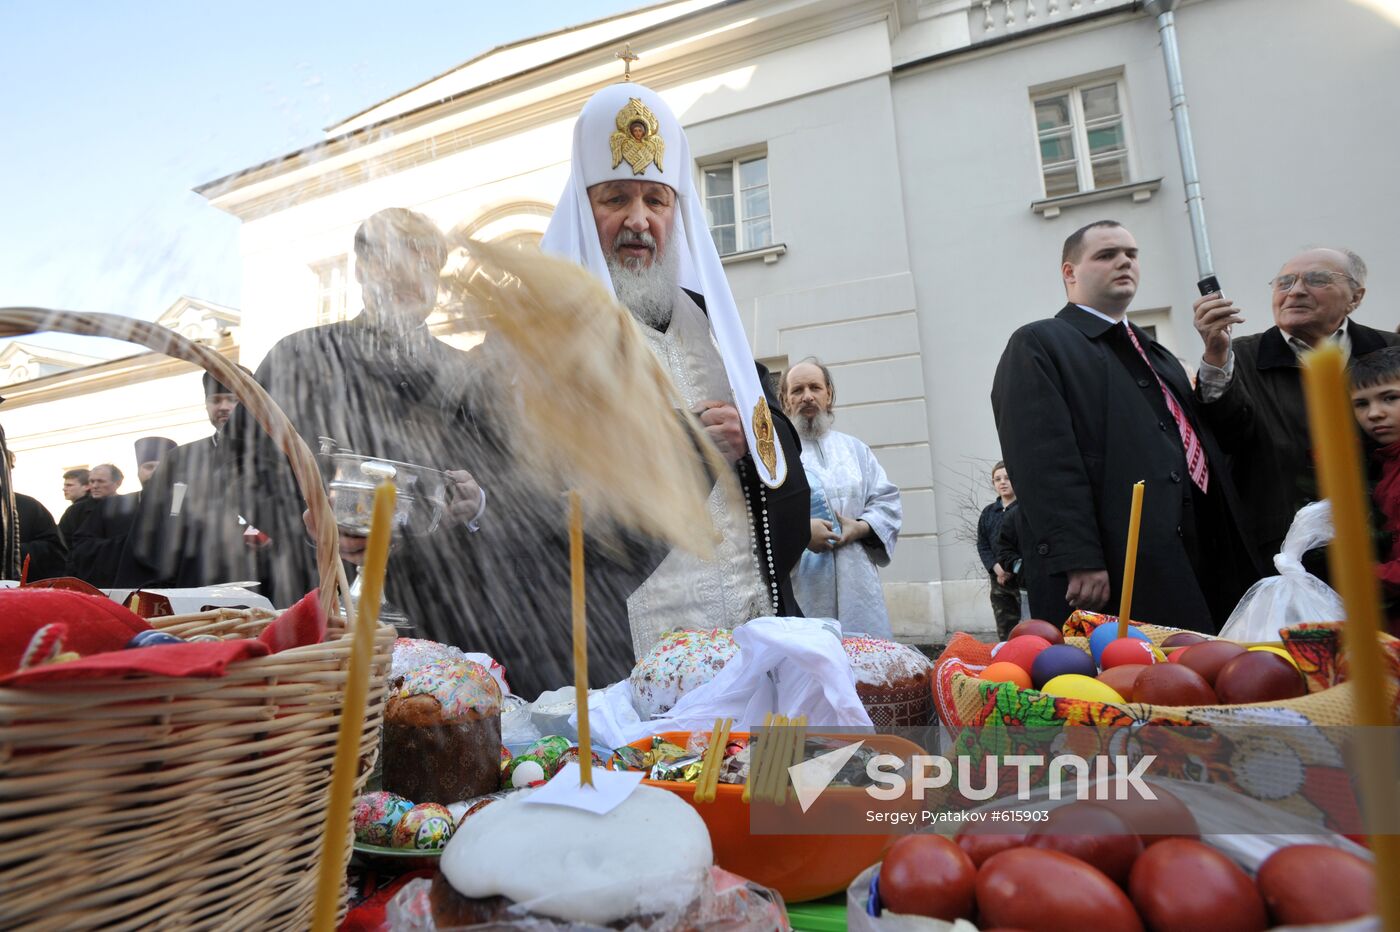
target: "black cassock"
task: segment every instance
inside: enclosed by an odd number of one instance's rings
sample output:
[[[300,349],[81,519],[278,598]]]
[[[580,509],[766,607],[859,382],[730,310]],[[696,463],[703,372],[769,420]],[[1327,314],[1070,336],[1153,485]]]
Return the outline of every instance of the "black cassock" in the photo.
[[[128,493],[97,499],[85,510],[69,544],[68,573],[102,589],[115,587],[127,537],[139,510],[140,493]]]
[[[488,493],[487,508],[477,531],[443,522],[433,533],[404,537],[391,553],[385,595],[409,617],[417,635],[490,655],[504,666],[515,693],[530,698],[573,681],[565,490],[541,488],[511,457],[491,407],[497,386],[487,385],[475,352],[463,352],[434,339],[423,325],[405,334],[377,328],[361,318],[294,333],[276,344],[255,374],[314,451],[322,436],[355,453],[443,469],[466,469]],[[304,504],[284,460],[242,406],[223,429],[239,476],[240,513],[273,539],[260,574],[281,606],[315,587],[315,561],[302,520]],[[665,554],[658,546],[623,535],[609,549],[592,548],[587,566],[591,685],[602,686],[627,676],[634,662],[624,600]]]
[[[157,471],[142,490],[140,510],[129,533],[117,580],[120,587],[185,588],[256,579],[257,571],[253,555],[243,543],[243,530],[231,489],[232,466],[224,448],[211,436],[175,448],[163,457]]]
[[[67,557],[67,548],[51,514],[40,502],[29,496],[15,492],[16,513],[19,521],[21,569],[24,570],[24,560],[28,560],[27,580],[32,581],[64,576]]]

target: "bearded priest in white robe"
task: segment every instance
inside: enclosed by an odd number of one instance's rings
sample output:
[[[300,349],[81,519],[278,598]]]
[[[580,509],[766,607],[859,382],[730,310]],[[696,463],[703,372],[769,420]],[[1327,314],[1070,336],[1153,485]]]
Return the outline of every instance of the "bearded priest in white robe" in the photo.
[[[696,534],[719,532],[715,555],[708,560],[674,549],[626,601],[635,654],[642,656],[670,629],[732,627],[757,617],[801,615],[788,579],[809,538],[809,495],[795,430],[767,386],[766,370],[756,365],[696,190],[688,142],[671,109],[657,93],[638,84],[622,83],[599,90],[586,104],[574,128],[570,177],[540,246],[545,251],[579,263],[594,273],[632,314],[648,344],[706,433],[732,468],[732,476],[718,476],[707,503],[714,528],[696,528]],[[645,456],[646,450],[619,450],[619,456]]]
[[[877,567],[887,566],[894,552],[902,520],[900,493],[888,478],[868,445],[852,436],[832,429],[835,388],[828,367],[810,358],[791,367],[784,376],[782,392],[786,409],[802,440],[801,456],[811,489],[810,541],[793,576],[794,594],[808,616],[837,618],[844,633],[889,639],[893,636]]]

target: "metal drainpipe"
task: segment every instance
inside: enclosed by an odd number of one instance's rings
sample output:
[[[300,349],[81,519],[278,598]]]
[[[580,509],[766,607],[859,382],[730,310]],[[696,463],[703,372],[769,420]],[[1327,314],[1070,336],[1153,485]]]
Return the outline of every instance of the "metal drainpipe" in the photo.
[[[1171,107],[1176,134],[1189,219],[1195,252],[1198,278],[1203,278],[1213,273],[1213,261],[1206,224],[1205,215],[1182,75],[1173,12],[1179,0],[1143,0],[1143,8],[1156,18],[1167,76]]]

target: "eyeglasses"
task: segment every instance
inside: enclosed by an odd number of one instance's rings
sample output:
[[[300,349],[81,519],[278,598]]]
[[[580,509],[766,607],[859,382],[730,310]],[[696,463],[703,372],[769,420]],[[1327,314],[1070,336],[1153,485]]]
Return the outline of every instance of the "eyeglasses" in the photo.
[[[1343,273],[1320,271],[1310,271],[1301,275],[1291,274],[1278,276],[1269,283],[1275,291],[1284,292],[1291,290],[1300,277],[1307,288],[1325,288],[1339,278],[1344,279],[1356,286],[1355,280]]]

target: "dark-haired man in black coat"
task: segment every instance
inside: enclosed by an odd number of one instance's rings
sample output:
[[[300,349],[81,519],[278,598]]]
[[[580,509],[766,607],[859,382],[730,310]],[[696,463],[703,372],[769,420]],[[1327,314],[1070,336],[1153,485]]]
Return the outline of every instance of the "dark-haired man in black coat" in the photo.
[[[1028,537],[1020,542],[1035,570],[1027,580],[1033,616],[1060,621],[1072,607],[1117,612],[1125,557],[1133,484],[1146,481],[1132,613],[1135,620],[1208,632],[1216,631],[1257,573],[1239,532],[1236,497],[1215,438],[1195,414],[1191,383],[1176,357],[1125,318],[1138,284],[1138,249],[1132,234],[1114,221],[1101,221],[1074,232],[1065,242],[1061,270],[1069,302],[1055,317],[1023,326],[1010,338],[995,375],[992,399],[1003,454],[1020,502]]]

